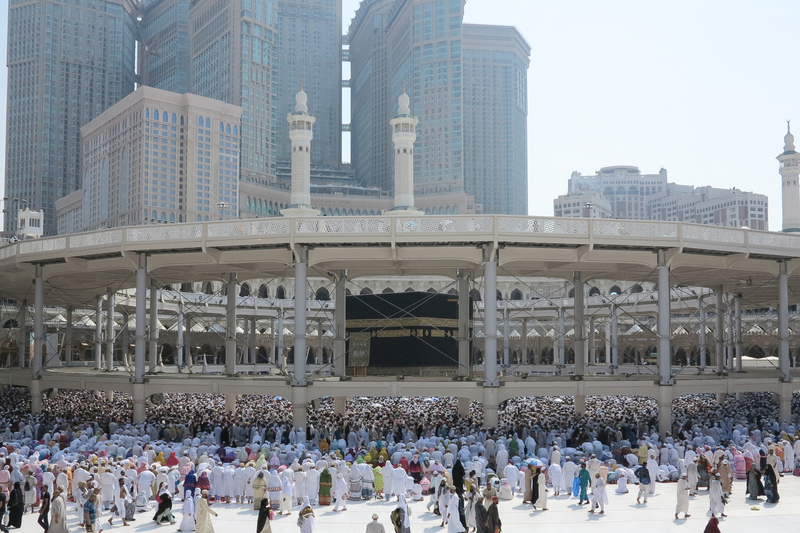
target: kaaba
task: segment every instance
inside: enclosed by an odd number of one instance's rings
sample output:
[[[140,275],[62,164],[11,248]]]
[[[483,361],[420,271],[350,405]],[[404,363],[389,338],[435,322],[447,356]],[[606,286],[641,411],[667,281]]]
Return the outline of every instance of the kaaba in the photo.
[[[404,292],[398,293],[348,296],[346,301],[347,365],[355,367],[458,367],[458,295],[453,295],[423,292]],[[469,310],[471,323],[473,307],[470,302]]]

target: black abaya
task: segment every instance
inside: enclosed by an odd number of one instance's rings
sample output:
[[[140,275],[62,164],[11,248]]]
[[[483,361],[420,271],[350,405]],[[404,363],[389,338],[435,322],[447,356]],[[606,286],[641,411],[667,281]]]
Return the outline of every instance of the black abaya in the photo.
[[[21,528],[23,514],[25,509],[24,498],[20,482],[15,482],[14,487],[10,493],[9,502],[9,512],[8,527]]]
[[[263,530],[264,526],[269,519],[270,507],[268,497],[261,500],[257,522],[257,526],[256,533],[259,533]]]
[[[462,463],[461,463],[460,459],[457,459],[454,464],[452,470],[453,484],[459,496],[463,496],[465,474],[465,470]]]
[[[487,510],[482,502],[476,502],[475,509],[476,533],[488,533],[487,518]]]

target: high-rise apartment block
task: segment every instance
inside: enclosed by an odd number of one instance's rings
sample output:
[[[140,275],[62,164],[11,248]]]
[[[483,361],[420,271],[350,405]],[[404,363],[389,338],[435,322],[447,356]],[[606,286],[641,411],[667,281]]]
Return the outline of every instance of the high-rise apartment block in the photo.
[[[465,190],[481,204],[484,213],[498,214],[527,215],[527,74],[531,47],[515,27],[464,24],[462,28],[463,132],[463,151]]]
[[[275,71],[275,92],[278,121],[276,135],[278,161],[291,161],[292,150],[286,116],[294,111],[295,95],[301,85],[308,94],[313,95],[310,111],[316,118],[311,156],[312,167],[339,168],[342,156],[342,33],[342,0],[280,0],[275,3],[276,9],[276,35],[275,40],[276,62],[279,67]]]
[[[527,214],[527,153],[526,149],[527,81],[530,47],[515,28],[463,24],[464,0],[362,1],[349,30],[352,97],[351,147],[356,179],[365,185],[392,190],[394,161],[388,156],[392,135],[384,125],[394,116],[396,99],[405,89],[411,99],[411,113],[419,118],[414,156],[415,191],[418,196],[460,193],[472,196],[476,205],[483,205],[483,212],[518,214]]]
[[[143,85],[182,94],[190,92],[190,45],[189,12],[190,0],[143,0],[139,5],[138,22],[140,42],[138,57],[138,72],[140,76],[139,83]]]
[[[81,189],[56,202],[59,234],[136,224],[203,221],[227,218],[226,213],[238,212],[238,154],[241,108],[215,100],[190,94],[179,94],[148,87],[141,87],[82,128],[83,160],[83,185]]]
[[[136,8],[133,0],[31,0],[10,2],[8,25],[8,79],[5,170],[6,180],[5,195],[24,203],[31,209],[44,210],[44,235],[56,234],[54,202],[81,187],[81,147],[80,128],[134,90],[136,33],[134,14]],[[5,230],[16,230],[16,217],[6,217]]]
[[[662,169],[656,174],[644,175],[634,166],[604,167],[594,175],[584,176],[574,171],[569,180],[569,193],[554,200],[554,216],[559,217],[580,217],[676,221],[732,227],[747,227],[751,229],[768,230],[768,200],[765,195],[742,191],[736,188],[726,189],[680,185],[667,182],[667,171]]]

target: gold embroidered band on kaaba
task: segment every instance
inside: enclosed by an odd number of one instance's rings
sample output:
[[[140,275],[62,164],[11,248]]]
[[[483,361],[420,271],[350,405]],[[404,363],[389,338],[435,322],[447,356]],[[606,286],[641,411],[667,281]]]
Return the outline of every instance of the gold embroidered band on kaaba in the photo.
[[[408,317],[404,318],[367,319],[353,320],[346,320],[346,329],[381,328],[394,328],[429,327],[458,329],[458,319],[435,318],[429,317]]]

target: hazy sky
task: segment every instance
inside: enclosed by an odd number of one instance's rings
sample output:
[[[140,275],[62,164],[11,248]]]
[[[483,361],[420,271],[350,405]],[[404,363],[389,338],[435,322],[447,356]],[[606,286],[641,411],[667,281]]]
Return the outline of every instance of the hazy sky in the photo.
[[[800,3],[795,0],[767,0],[760,3],[746,0],[605,0],[468,0],[465,19],[467,23],[515,24],[532,46],[528,102],[529,214],[552,216],[552,199],[565,191],[572,170],[587,174],[609,165],[635,165],[647,174],[666,167],[670,181],[692,185],[732,186],[770,195],[770,229],[781,229],[780,180],[775,156],[781,152],[786,119],[794,117],[800,134],[800,67],[796,21],[800,19]],[[6,69],[0,69],[0,117],[5,124]],[[343,0],[345,30],[358,4],[358,0]],[[0,26],[7,28],[8,0],[0,0]],[[0,56],[6,57],[6,39],[0,39]]]

